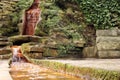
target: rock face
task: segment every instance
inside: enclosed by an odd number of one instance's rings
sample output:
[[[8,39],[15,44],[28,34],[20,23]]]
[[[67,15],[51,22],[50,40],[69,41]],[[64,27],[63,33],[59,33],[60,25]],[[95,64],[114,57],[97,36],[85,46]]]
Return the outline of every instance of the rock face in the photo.
[[[39,59],[45,57],[53,57],[51,58],[55,57],[53,58],[58,57],[63,57],[67,56],[68,57],[70,55],[75,56],[77,53],[77,57],[82,57],[82,55],[81,51],[83,46],[77,45],[76,44],[71,46],[70,43],[65,43],[67,44],[63,43],[65,44],[61,44],[62,40],[61,42],[57,40],[57,41],[48,37],[44,38],[43,36],[40,40],[41,41],[36,43],[36,42],[23,43],[22,46],[22,50],[23,54],[26,54],[24,55],[30,58],[37,59]]]
[[[44,49],[39,45],[35,43],[25,43],[27,44],[23,44],[21,49],[24,56],[28,58],[36,59],[40,59],[44,56],[42,56],[44,51]]]
[[[98,30],[96,33],[97,36],[96,41],[96,46],[98,51],[97,52],[98,57],[101,58],[120,58],[120,37],[119,32],[120,30],[118,29],[113,29],[111,30]]]
[[[25,11],[25,15],[24,19],[23,30],[22,34],[25,35],[34,35],[35,29],[35,28],[37,24],[41,19],[40,17],[41,13],[39,6],[40,0],[34,0],[33,4],[30,6],[30,8]]]
[[[10,58],[12,54],[11,55],[11,50],[9,46],[12,44],[9,42],[7,37],[0,36],[0,59],[6,59]]]

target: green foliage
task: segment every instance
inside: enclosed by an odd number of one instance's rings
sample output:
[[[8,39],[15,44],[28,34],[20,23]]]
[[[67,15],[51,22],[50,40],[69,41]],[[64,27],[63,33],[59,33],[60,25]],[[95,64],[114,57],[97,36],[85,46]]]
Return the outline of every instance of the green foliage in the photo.
[[[21,10],[26,9],[30,7],[33,1],[34,0],[20,0],[17,4],[18,10]]]
[[[3,36],[4,35],[10,36],[19,34],[18,22],[19,24],[22,20],[23,14],[23,10],[29,7],[31,3],[33,0],[20,0],[18,3],[14,4],[15,8],[14,6],[14,10],[10,15],[9,13],[10,19],[9,24],[6,29],[5,27],[3,30],[4,31],[5,29],[5,32],[3,32]],[[9,27],[9,25],[10,25],[10,26]]]
[[[109,0],[111,1],[107,0],[52,0],[54,1],[59,5],[65,9],[66,8],[65,4],[67,3],[71,3],[76,4],[80,6],[79,8],[83,13],[84,16],[83,17],[85,20],[85,24],[87,25],[91,24],[89,25],[95,25],[93,26],[97,29],[107,29],[113,27],[119,27],[120,25],[120,5],[119,0]]]
[[[65,27],[61,29],[68,38],[74,40],[80,40],[78,39],[83,38],[83,36],[79,33],[81,28],[83,27],[81,25],[77,25],[72,23],[70,24]]]
[[[61,19],[61,17],[57,15],[59,15],[59,11],[58,13],[59,9],[60,11],[59,7],[58,7],[54,4],[51,2],[45,1],[47,2],[42,1],[41,4],[42,13],[41,17],[42,15],[42,20],[38,26],[38,29],[46,33],[47,34],[49,34],[50,29],[53,29],[56,25],[57,27],[57,25]],[[37,34],[39,34],[38,32]]]
[[[65,56],[70,55],[68,52],[70,51],[68,50],[75,49],[74,45],[72,44],[65,45],[63,44],[59,44],[58,46],[57,44],[59,56]],[[72,54],[71,53],[71,55],[72,55]]]
[[[80,9],[75,8],[77,9],[74,9],[74,6],[76,6],[76,4],[74,4],[69,0],[69,2],[66,1],[65,3],[63,0],[55,0],[53,1],[41,1],[42,16],[42,20],[38,26],[36,34],[37,35],[43,34],[44,36],[44,32],[45,33],[49,35],[52,32],[57,29],[57,30],[62,32],[63,33],[70,39],[77,39],[77,40],[81,38],[80,29],[82,26],[80,25],[84,23],[83,22],[82,13],[78,10]],[[65,9],[62,9],[61,6],[58,5],[58,3],[65,4],[69,5],[70,3],[70,7],[66,7]],[[78,5],[77,7],[79,7]]]
[[[82,9],[84,16],[85,14],[85,19],[87,23],[88,24],[92,24],[94,25],[96,29],[107,29],[113,27],[119,27],[120,25],[120,4],[118,0],[110,0],[112,1],[106,0],[76,0],[79,2],[80,6],[81,10]]]
[[[26,8],[30,8],[29,7],[32,3],[33,0],[20,0],[16,5],[15,11],[17,11],[15,13],[11,14],[11,17],[14,17],[12,19],[12,23],[19,23],[20,22],[22,17],[23,17],[23,10],[28,9]]]

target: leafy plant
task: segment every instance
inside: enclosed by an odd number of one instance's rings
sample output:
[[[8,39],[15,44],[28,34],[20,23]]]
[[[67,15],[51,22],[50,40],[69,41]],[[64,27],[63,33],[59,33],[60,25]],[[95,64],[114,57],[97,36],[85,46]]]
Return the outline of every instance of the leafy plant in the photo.
[[[62,44],[58,44],[58,46],[57,44],[59,56],[66,56],[70,54],[68,52],[70,51],[68,50],[75,49],[74,45],[72,44],[66,45]]]
[[[87,24],[92,24],[94,25],[96,29],[107,29],[113,27],[119,27],[120,25],[120,4],[118,0],[110,0],[112,1],[104,0],[77,0],[79,3],[81,10],[82,8],[83,13],[85,16],[85,20]]]

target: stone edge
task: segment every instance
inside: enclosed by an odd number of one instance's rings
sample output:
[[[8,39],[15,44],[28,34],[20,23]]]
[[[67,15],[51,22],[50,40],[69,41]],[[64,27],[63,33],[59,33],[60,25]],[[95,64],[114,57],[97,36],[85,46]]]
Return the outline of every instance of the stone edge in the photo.
[[[114,71],[110,71],[102,69],[98,69],[86,67],[81,67],[70,65],[71,64],[66,64],[59,62],[44,60],[29,59],[31,62],[42,66],[47,67],[55,71],[60,72],[71,75],[82,78],[82,79],[86,79],[87,78],[91,80],[120,80],[120,72]]]

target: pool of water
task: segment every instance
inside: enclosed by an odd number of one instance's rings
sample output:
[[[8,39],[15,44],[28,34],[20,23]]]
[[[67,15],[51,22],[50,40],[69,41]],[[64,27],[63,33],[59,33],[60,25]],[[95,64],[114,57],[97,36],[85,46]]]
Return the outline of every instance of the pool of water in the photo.
[[[21,62],[15,62],[11,64],[11,68],[10,73],[13,79],[14,80],[83,80],[79,78],[78,78],[68,75],[52,71],[52,70],[42,67],[40,67],[40,66],[29,63]]]

